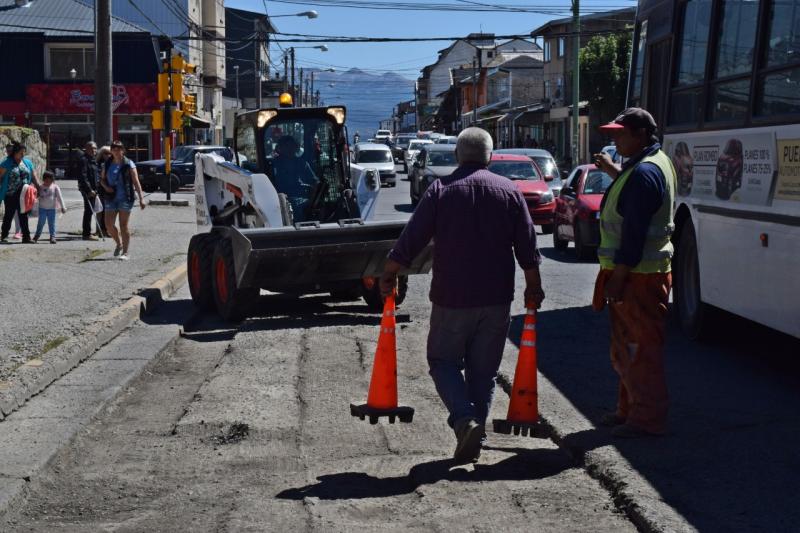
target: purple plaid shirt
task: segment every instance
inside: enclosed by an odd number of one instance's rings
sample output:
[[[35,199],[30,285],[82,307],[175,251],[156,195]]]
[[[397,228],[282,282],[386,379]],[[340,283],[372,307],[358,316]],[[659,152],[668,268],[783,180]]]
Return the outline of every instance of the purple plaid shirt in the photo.
[[[434,181],[427,190],[388,257],[407,267],[433,238],[435,244],[430,300],[443,307],[460,308],[506,304],[513,300],[515,271],[514,256],[522,269],[526,270],[536,266],[542,261],[536,245],[535,230],[524,199],[511,180],[477,166],[462,166],[449,176]]]

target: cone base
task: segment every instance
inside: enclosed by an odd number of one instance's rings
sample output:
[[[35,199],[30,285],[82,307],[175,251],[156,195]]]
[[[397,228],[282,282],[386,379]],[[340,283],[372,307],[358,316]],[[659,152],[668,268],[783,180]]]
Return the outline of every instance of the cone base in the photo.
[[[350,404],[351,415],[362,420],[369,419],[370,424],[377,424],[380,417],[387,417],[391,425],[398,419],[404,423],[411,423],[414,415],[414,410],[412,407],[402,406],[386,409],[373,408],[366,404]]]
[[[540,421],[532,423],[518,422],[502,419],[493,419],[493,429],[495,433],[508,434],[527,436],[534,438],[548,439],[550,436],[550,428]]]

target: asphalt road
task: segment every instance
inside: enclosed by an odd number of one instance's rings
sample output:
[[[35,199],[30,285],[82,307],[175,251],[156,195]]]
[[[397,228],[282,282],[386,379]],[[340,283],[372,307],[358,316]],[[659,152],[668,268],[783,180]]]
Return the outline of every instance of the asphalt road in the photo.
[[[202,317],[59,453],[27,491],[27,498],[6,523],[10,531],[376,531],[635,531],[615,499],[615,487],[604,487],[563,450],[578,450],[630,472],[624,483],[642,494],[650,492],[682,522],[680,529],[708,531],[797,531],[800,527],[797,442],[800,369],[798,342],[742,321],[726,322],[717,338],[704,345],[689,343],[673,327],[668,334],[667,366],[672,402],[671,430],[666,437],[624,442],[612,441],[608,431],[589,426],[566,434],[560,450],[550,441],[492,434],[478,466],[454,467],[449,461],[455,442],[425,366],[429,275],[410,279],[409,296],[398,313],[398,377],[401,402],[417,408],[413,424],[372,425],[349,416],[348,403],[365,399],[379,322],[360,302],[338,302],[324,296],[293,298],[277,295],[261,296],[260,313],[232,329],[210,314]],[[574,249],[556,253],[549,237],[539,235],[547,299],[537,321],[541,383],[540,408],[545,418],[557,428],[578,427],[613,407],[617,383],[608,363],[607,318],[588,309],[597,264],[574,260]],[[381,217],[405,217],[411,212],[407,181],[400,181],[397,188],[381,191]],[[502,371],[512,376],[523,308],[517,300]],[[504,417],[507,396],[498,390],[492,416]],[[185,313],[185,302],[163,312],[178,324]]]

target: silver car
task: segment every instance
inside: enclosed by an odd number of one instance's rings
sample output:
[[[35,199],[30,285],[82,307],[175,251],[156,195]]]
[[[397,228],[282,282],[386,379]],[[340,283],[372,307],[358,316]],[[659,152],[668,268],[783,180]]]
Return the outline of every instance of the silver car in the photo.
[[[428,139],[414,139],[409,142],[408,148],[405,152],[404,161],[404,172],[408,173],[419,151],[425,146],[433,144],[433,141]]]
[[[394,160],[391,150],[387,145],[376,143],[357,143],[354,148],[353,162],[360,166],[379,170],[381,185],[393,187],[396,185],[396,174]]]
[[[432,182],[441,177],[452,174],[457,166],[455,151],[456,145],[452,144],[428,144],[418,154],[409,173],[410,187],[410,196],[412,205],[416,205]]]

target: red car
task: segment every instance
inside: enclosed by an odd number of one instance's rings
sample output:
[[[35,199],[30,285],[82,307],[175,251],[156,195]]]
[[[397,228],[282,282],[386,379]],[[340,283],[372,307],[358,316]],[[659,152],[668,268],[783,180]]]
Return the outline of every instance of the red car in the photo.
[[[569,176],[556,202],[555,223],[553,239],[555,248],[561,250],[566,249],[570,241],[574,241],[577,255],[582,259],[588,259],[595,253],[600,241],[599,220],[600,205],[604,194],[613,181],[609,175],[592,164],[587,164],[576,167]]]
[[[493,153],[488,168],[491,172],[508,178],[514,181],[517,188],[523,195],[534,223],[540,225],[543,233],[552,233],[555,208],[554,196],[544,179],[542,173],[531,158],[523,155],[507,154],[501,154]]]

